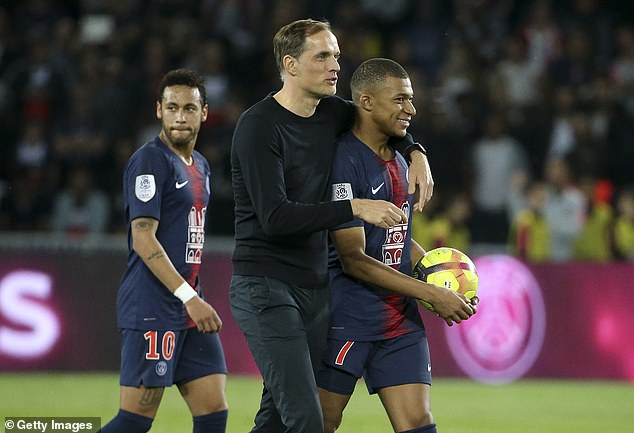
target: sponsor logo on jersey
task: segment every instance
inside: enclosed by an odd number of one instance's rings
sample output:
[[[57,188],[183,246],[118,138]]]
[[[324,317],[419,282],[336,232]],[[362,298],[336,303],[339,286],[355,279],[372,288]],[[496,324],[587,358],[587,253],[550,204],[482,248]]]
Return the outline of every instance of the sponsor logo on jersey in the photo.
[[[375,188],[373,187],[371,188],[372,194],[377,194],[378,191],[383,187],[385,183],[384,182],[382,183],[377,187]]]
[[[353,195],[351,185],[350,183],[338,183],[332,185],[332,200],[335,201],[346,200],[353,199]]]
[[[405,241],[407,233],[408,225],[406,222],[401,224],[397,224],[387,229],[384,243],[382,247],[383,263],[398,270],[400,267],[402,256],[402,252],[405,245]],[[409,202],[405,201],[400,208],[409,219]]]
[[[147,202],[155,196],[156,192],[156,185],[154,175],[150,174],[144,174],[136,176],[135,185],[135,195],[139,200],[143,202]]]
[[[204,232],[206,207],[199,210],[192,206],[188,219],[188,241],[186,245],[186,254],[185,263],[200,264],[202,261],[202,256],[204,244]]]

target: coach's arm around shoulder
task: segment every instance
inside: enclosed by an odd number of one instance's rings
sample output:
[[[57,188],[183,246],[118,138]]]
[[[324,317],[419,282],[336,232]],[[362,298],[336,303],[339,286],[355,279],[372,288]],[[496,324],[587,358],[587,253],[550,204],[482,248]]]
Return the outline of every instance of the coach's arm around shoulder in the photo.
[[[222,322],[214,308],[200,297],[196,292],[184,279],[176,269],[156,236],[159,222],[152,218],[136,218],[131,223],[132,247],[152,273],[176,296],[183,302],[189,315],[201,332],[218,332],[222,326]]]

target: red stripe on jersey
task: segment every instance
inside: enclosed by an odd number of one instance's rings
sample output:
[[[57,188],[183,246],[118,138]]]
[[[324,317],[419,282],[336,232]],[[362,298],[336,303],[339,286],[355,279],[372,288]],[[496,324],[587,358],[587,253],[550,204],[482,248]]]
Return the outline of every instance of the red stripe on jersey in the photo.
[[[346,356],[348,352],[354,343],[355,342],[347,341],[340,350],[336,358],[335,363],[337,365],[343,365]]]
[[[399,165],[395,157],[394,159],[385,162],[392,184],[392,201],[397,207],[402,208],[404,202],[408,201],[408,185],[406,175],[403,170]]]

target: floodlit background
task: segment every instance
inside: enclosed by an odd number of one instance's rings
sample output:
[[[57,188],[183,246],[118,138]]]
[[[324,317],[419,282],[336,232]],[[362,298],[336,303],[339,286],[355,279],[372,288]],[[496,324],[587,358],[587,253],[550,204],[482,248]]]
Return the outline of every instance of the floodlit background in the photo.
[[[231,373],[227,391],[231,406],[229,432],[248,431],[259,398],[260,384],[251,356],[228,308],[233,226],[233,207],[228,160],[234,124],[242,111],[281,86],[272,55],[272,36],[280,26],[298,18],[329,19],[342,51],[338,95],[349,98],[348,79],[361,61],[373,57],[389,57],[401,63],[412,77],[417,111],[409,131],[426,146],[436,185],[433,199],[423,214],[414,216],[414,236],[427,250],[444,244],[462,250],[475,260],[480,276],[481,309],[473,319],[450,330],[433,315],[423,312],[430,340],[434,376],[433,411],[443,432],[629,432],[634,418],[634,346],[630,335],[634,325],[634,36],[631,1],[358,0],[159,0],[155,1],[77,0],[6,0],[0,4],[0,416],[101,416],[105,422],[115,414],[118,402],[119,343],[114,314],[116,289],[126,261],[126,237],[121,205],[121,179],[126,160],[136,148],[159,132],[154,110],[157,84],[165,72],[176,67],[193,67],[205,76],[211,112],[196,145],[212,165],[212,201],[207,221],[206,257],[201,271],[205,293],[225,320],[222,336]],[[391,431],[385,414],[360,384],[340,431],[368,433]],[[176,390],[169,390],[152,432],[190,431],[191,422]]]

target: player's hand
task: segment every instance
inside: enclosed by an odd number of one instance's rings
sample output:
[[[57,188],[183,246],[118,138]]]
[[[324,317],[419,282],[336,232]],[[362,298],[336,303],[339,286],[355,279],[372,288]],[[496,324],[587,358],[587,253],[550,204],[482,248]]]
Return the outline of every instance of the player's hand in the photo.
[[[351,204],[354,217],[359,218],[366,222],[385,229],[401,223],[407,223],[407,217],[402,210],[392,203],[382,200],[360,199],[352,199]]]
[[[411,163],[409,167],[408,176],[409,187],[408,192],[410,194],[415,194],[414,211],[422,211],[424,206],[431,199],[433,192],[434,182],[428,160],[426,155],[419,151],[415,151],[410,154]]]
[[[461,321],[466,320],[474,314],[477,309],[474,304],[463,295],[451,290],[439,286],[435,286],[439,290],[435,290],[434,299],[426,301],[431,303],[439,317],[441,317],[450,327],[455,323],[461,323]]]
[[[195,323],[200,332],[210,333],[219,331],[222,326],[222,322],[219,316],[213,307],[198,296],[195,296],[184,304],[188,314]]]

